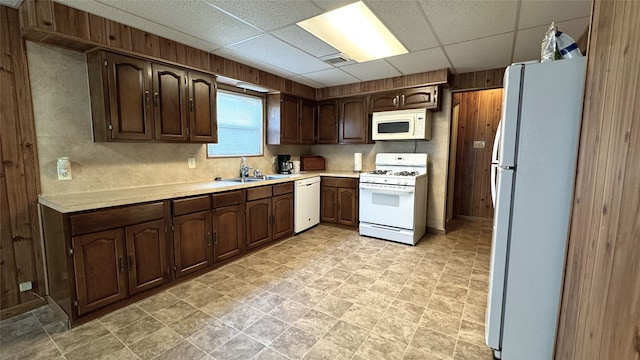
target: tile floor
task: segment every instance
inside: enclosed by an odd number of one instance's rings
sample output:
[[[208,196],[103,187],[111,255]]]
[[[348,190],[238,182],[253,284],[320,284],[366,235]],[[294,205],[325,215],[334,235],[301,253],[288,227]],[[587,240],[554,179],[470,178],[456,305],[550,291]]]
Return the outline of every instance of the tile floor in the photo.
[[[0,359],[7,359],[358,359],[488,359],[492,359],[491,353],[484,344],[484,319],[488,281],[491,223],[465,222],[446,235],[428,235],[415,247],[359,236],[357,232],[320,225],[306,232],[115,312],[69,331],[47,306],[0,323]]]

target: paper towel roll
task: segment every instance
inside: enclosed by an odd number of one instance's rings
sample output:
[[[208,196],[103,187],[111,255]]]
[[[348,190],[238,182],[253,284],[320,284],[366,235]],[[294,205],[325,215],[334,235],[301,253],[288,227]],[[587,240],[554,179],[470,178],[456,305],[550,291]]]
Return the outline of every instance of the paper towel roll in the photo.
[[[362,171],[362,153],[354,153],[354,170],[355,172],[359,172]]]

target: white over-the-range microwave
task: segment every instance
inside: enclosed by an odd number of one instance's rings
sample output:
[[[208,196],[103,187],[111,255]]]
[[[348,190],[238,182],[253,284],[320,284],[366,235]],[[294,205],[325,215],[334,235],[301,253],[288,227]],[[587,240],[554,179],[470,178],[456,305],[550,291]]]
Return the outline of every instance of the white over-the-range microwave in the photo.
[[[431,131],[432,113],[424,109],[409,109],[407,110],[399,110],[379,112],[374,112],[372,116],[372,140],[431,140],[432,130]]]

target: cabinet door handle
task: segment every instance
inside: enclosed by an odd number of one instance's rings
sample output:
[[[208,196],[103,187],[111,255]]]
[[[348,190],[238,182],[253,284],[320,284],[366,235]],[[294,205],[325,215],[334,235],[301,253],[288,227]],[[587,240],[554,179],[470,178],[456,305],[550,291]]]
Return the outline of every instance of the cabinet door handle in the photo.
[[[211,247],[212,243],[211,233],[209,231],[207,234],[207,246],[210,247]]]
[[[401,95],[401,105],[405,105],[405,95]]]
[[[393,101],[393,105],[396,106],[398,106],[398,96],[397,96],[395,97],[394,97]]]
[[[134,263],[134,259],[132,254],[129,254],[128,260],[129,264],[129,271],[131,271],[133,270],[135,266]]]
[[[119,274],[124,272],[124,260],[122,256],[121,255],[118,259]]]
[[[218,242],[218,235],[217,231],[214,231],[214,243],[217,244]]]
[[[159,94],[160,93],[156,92],[154,94],[154,106],[157,107],[159,106]]]
[[[150,100],[149,93],[149,91],[145,91],[145,103],[148,104]]]
[[[194,111],[194,103],[193,99],[189,99],[189,111],[192,112]]]

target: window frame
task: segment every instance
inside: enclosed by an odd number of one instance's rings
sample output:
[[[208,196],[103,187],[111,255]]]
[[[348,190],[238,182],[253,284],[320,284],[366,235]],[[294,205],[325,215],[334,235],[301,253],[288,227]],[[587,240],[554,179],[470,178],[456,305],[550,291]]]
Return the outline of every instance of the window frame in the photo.
[[[266,143],[266,121],[267,113],[266,94],[259,92],[239,88],[230,85],[218,83],[217,86],[217,91],[221,91],[230,93],[234,93],[238,95],[251,97],[262,98],[262,118],[260,154],[244,155],[246,154],[230,155],[211,155],[209,152],[209,145],[215,143],[207,143],[206,154],[207,159],[236,158],[244,156],[247,157],[260,157],[264,156]],[[216,104],[218,103],[216,98]],[[218,126],[219,128],[219,121]]]

